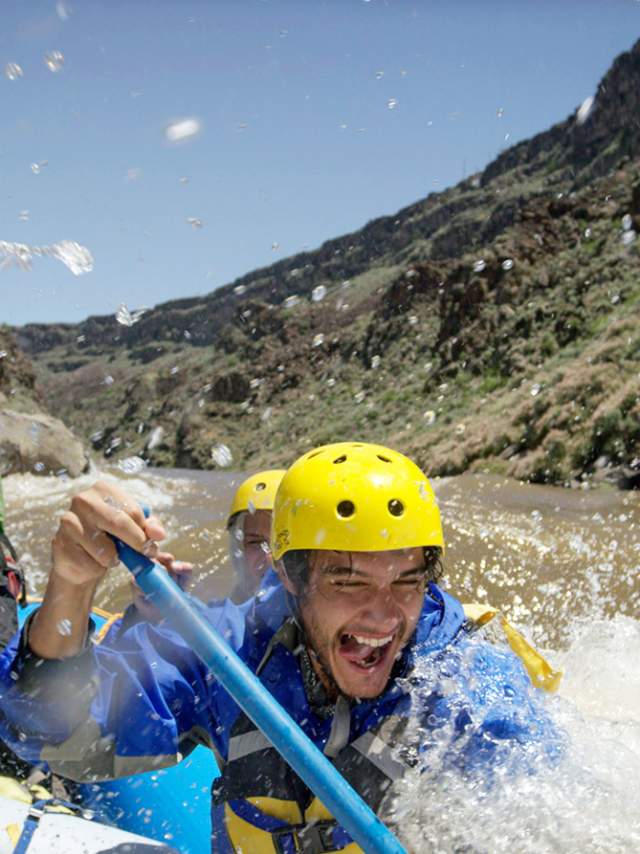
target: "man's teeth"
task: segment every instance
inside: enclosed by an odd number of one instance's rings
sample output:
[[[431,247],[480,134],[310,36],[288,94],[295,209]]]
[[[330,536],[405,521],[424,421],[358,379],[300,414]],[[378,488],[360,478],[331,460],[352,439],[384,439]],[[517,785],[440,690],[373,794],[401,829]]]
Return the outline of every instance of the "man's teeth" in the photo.
[[[389,643],[393,640],[393,634],[392,634],[383,638],[372,638],[364,636],[352,635],[359,644],[368,646],[373,647],[381,647]]]

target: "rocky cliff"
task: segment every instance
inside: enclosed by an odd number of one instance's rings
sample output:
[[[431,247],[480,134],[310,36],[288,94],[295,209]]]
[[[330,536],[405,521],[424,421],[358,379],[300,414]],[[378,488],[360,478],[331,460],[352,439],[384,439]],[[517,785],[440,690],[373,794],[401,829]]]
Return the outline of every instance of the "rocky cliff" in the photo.
[[[435,475],[481,468],[539,481],[574,483],[609,477],[633,486],[640,463],[640,407],[637,396],[640,356],[637,310],[640,288],[637,231],[640,226],[640,43],[618,58],[600,84],[593,103],[547,131],[502,153],[484,172],[350,234],[247,275],[205,297],[178,300],[156,307],[128,328],[111,317],[93,317],[79,325],[32,325],[16,330],[21,347],[31,354],[50,408],[92,443],[96,453],[112,456],[140,455],[157,464],[209,467],[218,464],[217,444],[229,445],[239,466],[285,462],[312,444],[357,436],[386,442],[411,452]]]

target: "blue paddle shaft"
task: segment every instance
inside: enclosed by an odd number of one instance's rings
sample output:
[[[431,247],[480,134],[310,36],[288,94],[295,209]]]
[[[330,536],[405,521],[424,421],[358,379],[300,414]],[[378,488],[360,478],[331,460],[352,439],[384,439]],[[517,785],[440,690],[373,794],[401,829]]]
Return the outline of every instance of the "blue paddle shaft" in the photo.
[[[203,617],[162,567],[114,537],[119,558],[132,573],[141,589],[188,643],[232,697],[339,822],[367,854],[407,854],[406,850],[321,752],[216,631]]]

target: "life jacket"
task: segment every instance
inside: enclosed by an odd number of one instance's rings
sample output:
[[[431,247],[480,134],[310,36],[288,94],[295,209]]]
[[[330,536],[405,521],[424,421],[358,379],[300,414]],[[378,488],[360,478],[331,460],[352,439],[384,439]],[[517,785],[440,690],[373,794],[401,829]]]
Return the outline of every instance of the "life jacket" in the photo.
[[[361,850],[246,715],[241,712],[233,722],[226,760],[219,758],[221,776],[213,782],[212,797],[212,852],[249,852],[253,854],[294,853],[313,854],[337,851],[353,854]],[[408,722],[409,698],[395,678],[406,675],[411,669],[411,655],[403,656],[396,667],[388,688],[380,697],[356,703],[340,695],[331,714],[323,721],[308,699],[298,658],[301,653],[299,629],[293,618],[288,618],[272,637],[255,673],[280,702],[293,714],[297,722],[374,812],[378,810],[390,786],[402,777],[411,763],[400,758],[398,748]],[[421,633],[429,637],[432,651],[444,648],[453,641],[465,622],[461,606],[438,589],[438,601],[431,600],[421,618],[416,636],[419,645]]]

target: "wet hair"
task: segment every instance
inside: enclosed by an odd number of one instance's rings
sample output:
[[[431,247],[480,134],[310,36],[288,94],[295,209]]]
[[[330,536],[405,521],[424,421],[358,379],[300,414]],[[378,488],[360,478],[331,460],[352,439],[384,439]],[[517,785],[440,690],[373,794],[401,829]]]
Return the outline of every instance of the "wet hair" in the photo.
[[[309,582],[311,550],[290,550],[282,555],[281,559],[287,576],[295,587],[297,596],[302,596]],[[442,549],[434,546],[423,547],[425,566],[425,579],[427,583],[437,583],[445,572],[442,561]]]

